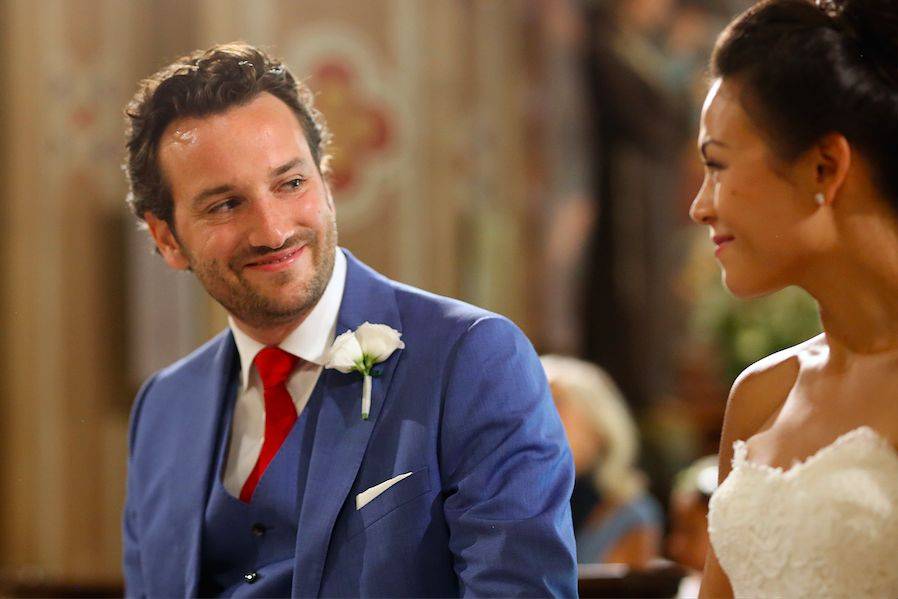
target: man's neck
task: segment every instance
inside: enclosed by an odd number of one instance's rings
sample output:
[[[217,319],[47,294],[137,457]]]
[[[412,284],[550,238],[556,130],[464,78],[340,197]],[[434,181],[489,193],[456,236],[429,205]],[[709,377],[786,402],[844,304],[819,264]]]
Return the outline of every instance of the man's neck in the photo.
[[[300,326],[309,313],[307,312],[300,317],[289,322],[272,326],[260,327],[253,326],[237,318],[232,315],[233,322],[247,335],[258,342],[266,346],[277,346],[291,333]]]

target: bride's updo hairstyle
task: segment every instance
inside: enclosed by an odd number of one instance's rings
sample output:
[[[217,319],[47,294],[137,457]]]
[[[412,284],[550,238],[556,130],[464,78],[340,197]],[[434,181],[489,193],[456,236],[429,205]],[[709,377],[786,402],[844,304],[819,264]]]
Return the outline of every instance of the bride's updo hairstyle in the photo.
[[[836,132],[843,134],[853,148],[864,156],[871,167],[875,185],[898,212],[898,0],[767,0],[752,7],[738,17],[719,36],[711,58],[711,77],[737,81],[742,85],[740,102],[749,117],[764,135],[777,157],[788,163],[810,148],[826,134]]]

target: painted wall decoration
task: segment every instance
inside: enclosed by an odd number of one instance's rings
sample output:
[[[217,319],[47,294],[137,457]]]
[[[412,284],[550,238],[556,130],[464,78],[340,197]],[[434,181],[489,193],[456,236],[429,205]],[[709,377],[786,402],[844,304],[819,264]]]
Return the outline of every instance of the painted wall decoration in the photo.
[[[306,82],[316,93],[316,107],[325,115],[334,137],[329,165],[332,190],[339,199],[341,226],[351,228],[366,221],[378,204],[384,185],[397,171],[397,147],[403,126],[401,100],[394,92],[383,60],[379,60],[375,48],[365,42],[365,32],[352,29],[341,23],[318,22],[312,26],[297,28],[291,42],[284,49],[285,59],[295,73],[307,75]]]

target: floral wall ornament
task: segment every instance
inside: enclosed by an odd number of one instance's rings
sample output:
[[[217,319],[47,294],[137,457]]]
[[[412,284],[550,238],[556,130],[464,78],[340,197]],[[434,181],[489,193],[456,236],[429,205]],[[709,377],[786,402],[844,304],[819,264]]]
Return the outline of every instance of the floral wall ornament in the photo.
[[[410,86],[418,86],[419,78],[394,61],[403,55],[394,56],[390,41],[386,46],[378,28],[367,29],[348,22],[321,19],[307,22],[300,21],[283,43],[284,57],[294,73],[300,74],[315,93],[315,106],[325,115],[334,137],[334,144],[329,147],[328,179],[335,196],[340,198],[339,222],[343,232],[365,230],[379,219],[386,205],[396,201],[398,192],[414,203],[419,193],[400,188],[408,182],[414,168],[408,165],[409,134],[418,127],[416,108],[408,94]]]
[[[344,373],[357,372],[363,374],[363,387],[361,407],[361,417],[365,420],[369,418],[372,378],[380,374],[372,368],[375,364],[385,361],[396,349],[402,349],[406,346],[401,339],[401,333],[384,324],[373,324],[366,321],[354,331],[347,331],[337,337],[327,355],[325,368],[332,368]]]
[[[316,106],[327,118],[337,143],[329,149],[330,159],[328,164],[329,180],[334,192],[339,194],[352,188],[371,166],[371,160],[378,158],[388,147],[395,133],[390,111],[387,105],[366,93],[354,64],[338,56],[323,57],[315,64],[308,83],[316,92]]]

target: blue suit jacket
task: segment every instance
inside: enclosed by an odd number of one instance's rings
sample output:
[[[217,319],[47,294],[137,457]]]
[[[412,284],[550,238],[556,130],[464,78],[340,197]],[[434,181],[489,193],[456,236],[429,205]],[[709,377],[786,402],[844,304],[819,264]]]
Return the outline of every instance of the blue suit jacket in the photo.
[[[390,281],[348,255],[347,279],[337,326],[338,334],[368,321],[401,330],[406,347],[379,365],[382,375],[374,379],[369,420],[360,419],[361,375],[324,370],[319,381],[325,395],[317,419],[305,495],[299,513],[293,584],[293,596],[394,596],[399,595],[576,596],[576,564],[569,501],[573,480],[573,462],[540,365],[529,340],[508,320],[483,310]],[[235,391],[238,358],[233,338],[227,330],[184,359],[152,376],[141,389],[132,412],[127,498],[124,521],[124,568],[128,596],[181,596],[197,594],[199,580],[201,531],[223,407]],[[413,473],[357,511],[354,498],[362,491],[407,471]]]

